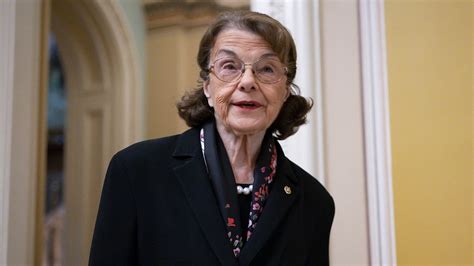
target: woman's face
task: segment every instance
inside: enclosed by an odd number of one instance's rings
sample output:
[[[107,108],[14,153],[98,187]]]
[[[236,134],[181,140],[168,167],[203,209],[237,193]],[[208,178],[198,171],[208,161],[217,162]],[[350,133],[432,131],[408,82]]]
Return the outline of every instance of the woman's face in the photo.
[[[218,126],[224,127],[226,131],[229,131],[237,135],[255,134],[265,132],[271,125],[278,115],[283,104],[289,95],[289,90],[287,86],[287,78],[285,74],[282,79],[275,83],[269,84],[262,83],[255,77],[251,67],[247,66],[241,78],[234,82],[225,82],[218,79],[213,71],[209,74],[209,78],[204,84],[204,92],[208,100],[209,105],[214,108],[215,118]],[[214,46],[211,51],[210,60],[211,65],[217,59],[227,58],[232,59],[239,59],[246,64],[252,64],[263,58],[279,60],[277,56],[268,43],[261,37],[251,32],[235,29],[229,29],[221,32],[217,37]]]

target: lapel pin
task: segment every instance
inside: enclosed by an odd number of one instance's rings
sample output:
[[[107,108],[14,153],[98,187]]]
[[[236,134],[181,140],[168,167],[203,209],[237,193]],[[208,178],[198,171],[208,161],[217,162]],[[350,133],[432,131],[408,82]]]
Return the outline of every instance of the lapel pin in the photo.
[[[290,187],[289,186],[285,186],[284,189],[285,193],[289,195],[293,192],[292,191]]]

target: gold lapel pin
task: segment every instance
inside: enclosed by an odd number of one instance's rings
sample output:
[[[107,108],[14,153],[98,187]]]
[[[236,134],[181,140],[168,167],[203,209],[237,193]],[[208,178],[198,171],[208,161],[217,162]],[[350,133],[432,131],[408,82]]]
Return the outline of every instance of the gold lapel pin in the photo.
[[[293,192],[292,191],[290,187],[289,186],[285,186],[284,189],[285,193],[289,195]]]

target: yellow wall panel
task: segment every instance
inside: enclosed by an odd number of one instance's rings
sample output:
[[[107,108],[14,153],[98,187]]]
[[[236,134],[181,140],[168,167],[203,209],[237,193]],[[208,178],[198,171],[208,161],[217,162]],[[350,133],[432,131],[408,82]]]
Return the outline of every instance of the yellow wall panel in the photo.
[[[153,138],[160,137],[180,133],[187,128],[184,121],[179,118],[175,105],[180,99],[185,91],[197,86],[197,82],[199,75],[199,68],[196,59],[199,43],[202,36],[205,30],[205,26],[199,26],[187,27],[180,25],[164,27],[153,29],[148,32],[147,45],[148,84],[147,99],[147,129],[146,138]]]
[[[400,1],[390,0],[385,2],[390,100],[396,233],[398,263],[402,265],[473,265],[473,189],[472,122],[473,32],[472,23],[473,1]]]

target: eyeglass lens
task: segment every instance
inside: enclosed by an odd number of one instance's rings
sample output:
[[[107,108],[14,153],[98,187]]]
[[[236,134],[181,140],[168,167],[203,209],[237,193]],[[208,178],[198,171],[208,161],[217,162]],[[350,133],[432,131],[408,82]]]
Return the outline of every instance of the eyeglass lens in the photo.
[[[275,83],[281,80],[285,74],[285,69],[283,65],[280,61],[274,59],[268,58],[264,58],[252,64],[252,70],[256,77],[260,82],[267,83]],[[214,74],[221,80],[225,82],[233,82],[238,80],[242,75],[245,68],[245,64],[239,59],[230,57],[226,58],[217,59],[213,64]]]

